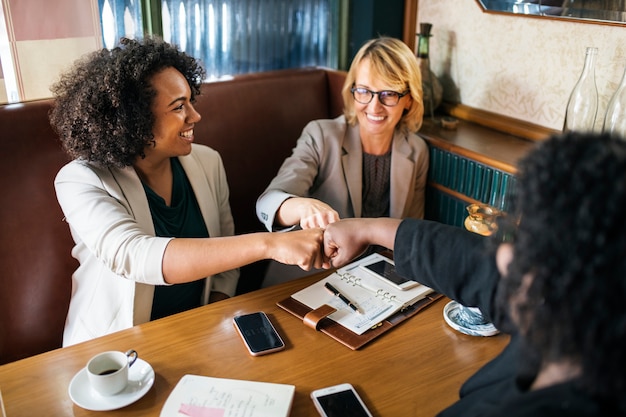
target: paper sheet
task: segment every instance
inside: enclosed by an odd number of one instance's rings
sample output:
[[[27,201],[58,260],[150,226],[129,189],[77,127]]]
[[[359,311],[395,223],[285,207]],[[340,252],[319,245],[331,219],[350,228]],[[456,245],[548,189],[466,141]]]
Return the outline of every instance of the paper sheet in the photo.
[[[228,379],[193,375],[184,375],[176,386],[168,398],[161,412],[160,417],[287,417],[290,411],[296,386],[263,382]]]

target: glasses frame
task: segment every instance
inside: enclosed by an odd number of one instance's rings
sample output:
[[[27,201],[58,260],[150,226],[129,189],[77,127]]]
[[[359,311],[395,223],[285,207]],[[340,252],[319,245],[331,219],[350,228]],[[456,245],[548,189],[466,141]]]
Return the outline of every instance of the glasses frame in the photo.
[[[409,94],[410,90],[406,90],[402,93],[396,91],[390,90],[373,91],[363,87],[352,86],[350,90],[352,94],[354,100],[361,104],[369,104],[373,100],[374,96],[378,95],[378,101],[383,105],[387,107],[393,107],[399,104],[401,98]],[[393,93],[397,99],[396,103],[392,104],[388,104],[384,103],[381,99],[381,94],[386,94]],[[356,98],[355,93],[358,90],[362,90],[367,91],[370,95],[370,99],[365,102],[360,100]]]

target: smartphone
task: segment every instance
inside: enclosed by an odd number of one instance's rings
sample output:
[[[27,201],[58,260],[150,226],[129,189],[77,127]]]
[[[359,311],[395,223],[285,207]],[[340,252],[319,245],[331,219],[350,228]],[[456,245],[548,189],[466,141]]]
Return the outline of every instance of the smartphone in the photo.
[[[400,275],[396,270],[394,264],[388,260],[380,260],[367,265],[361,265],[361,267],[393,286],[401,290],[406,290],[419,285],[419,283]]]
[[[233,320],[235,327],[243,341],[249,353],[253,356],[258,356],[282,350],[286,346],[266,314],[263,312],[256,312],[250,314],[235,316]]]
[[[352,385],[347,383],[337,385],[316,390],[311,393],[311,397],[317,410],[322,417],[372,417],[372,415]]]

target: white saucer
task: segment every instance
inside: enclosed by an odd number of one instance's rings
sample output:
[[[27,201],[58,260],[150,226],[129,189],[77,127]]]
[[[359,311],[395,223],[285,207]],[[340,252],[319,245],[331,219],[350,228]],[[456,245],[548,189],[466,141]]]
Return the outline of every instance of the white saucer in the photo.
[[[448,325],[454,329],[462,333],[473,336],[492,336],[498,334],[499,330],[491,323],[475,324],[464,320],[462,316],[460,318],[461,309],[465,307],[455,301],[451,301],[444,307],[443,314],[445,320]]]
[[[155,378],[155,374],[151,365],[139,358],[137,360],[129,370],[129,382],[126,388],[121,392],[112,396],[102,396],[91,388],[87,373],[86,368],[81,369],[73,378],[69,385],[69,393],[70,397],[75,404],[88,410],[97,411],[104,411],[113,410],[124,407],[133,403],[145,395],[153,385]]]

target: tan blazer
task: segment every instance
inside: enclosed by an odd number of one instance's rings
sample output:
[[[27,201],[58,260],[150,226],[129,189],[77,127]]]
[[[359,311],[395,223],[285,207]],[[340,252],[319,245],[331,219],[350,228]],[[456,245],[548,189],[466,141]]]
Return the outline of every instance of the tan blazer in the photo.
[[[358,125],[351,127],[346,123],[344,115],[332,120],[319,120],[311,122],[305,127],[290,157],[285,160],[276,176],[258,199],[256,205],[257,216],[269,231],[276,230],[274,220],[278,209],[285,200],[295,196],[316,198],[328,204],[336,210],[341,218],[362,217],[362,148]],[[390,218],[424,218],[424,196],[429,160],[428,148],[424,140],[414,133],[405,134],[396,130],[392,143],[390,191]]]

